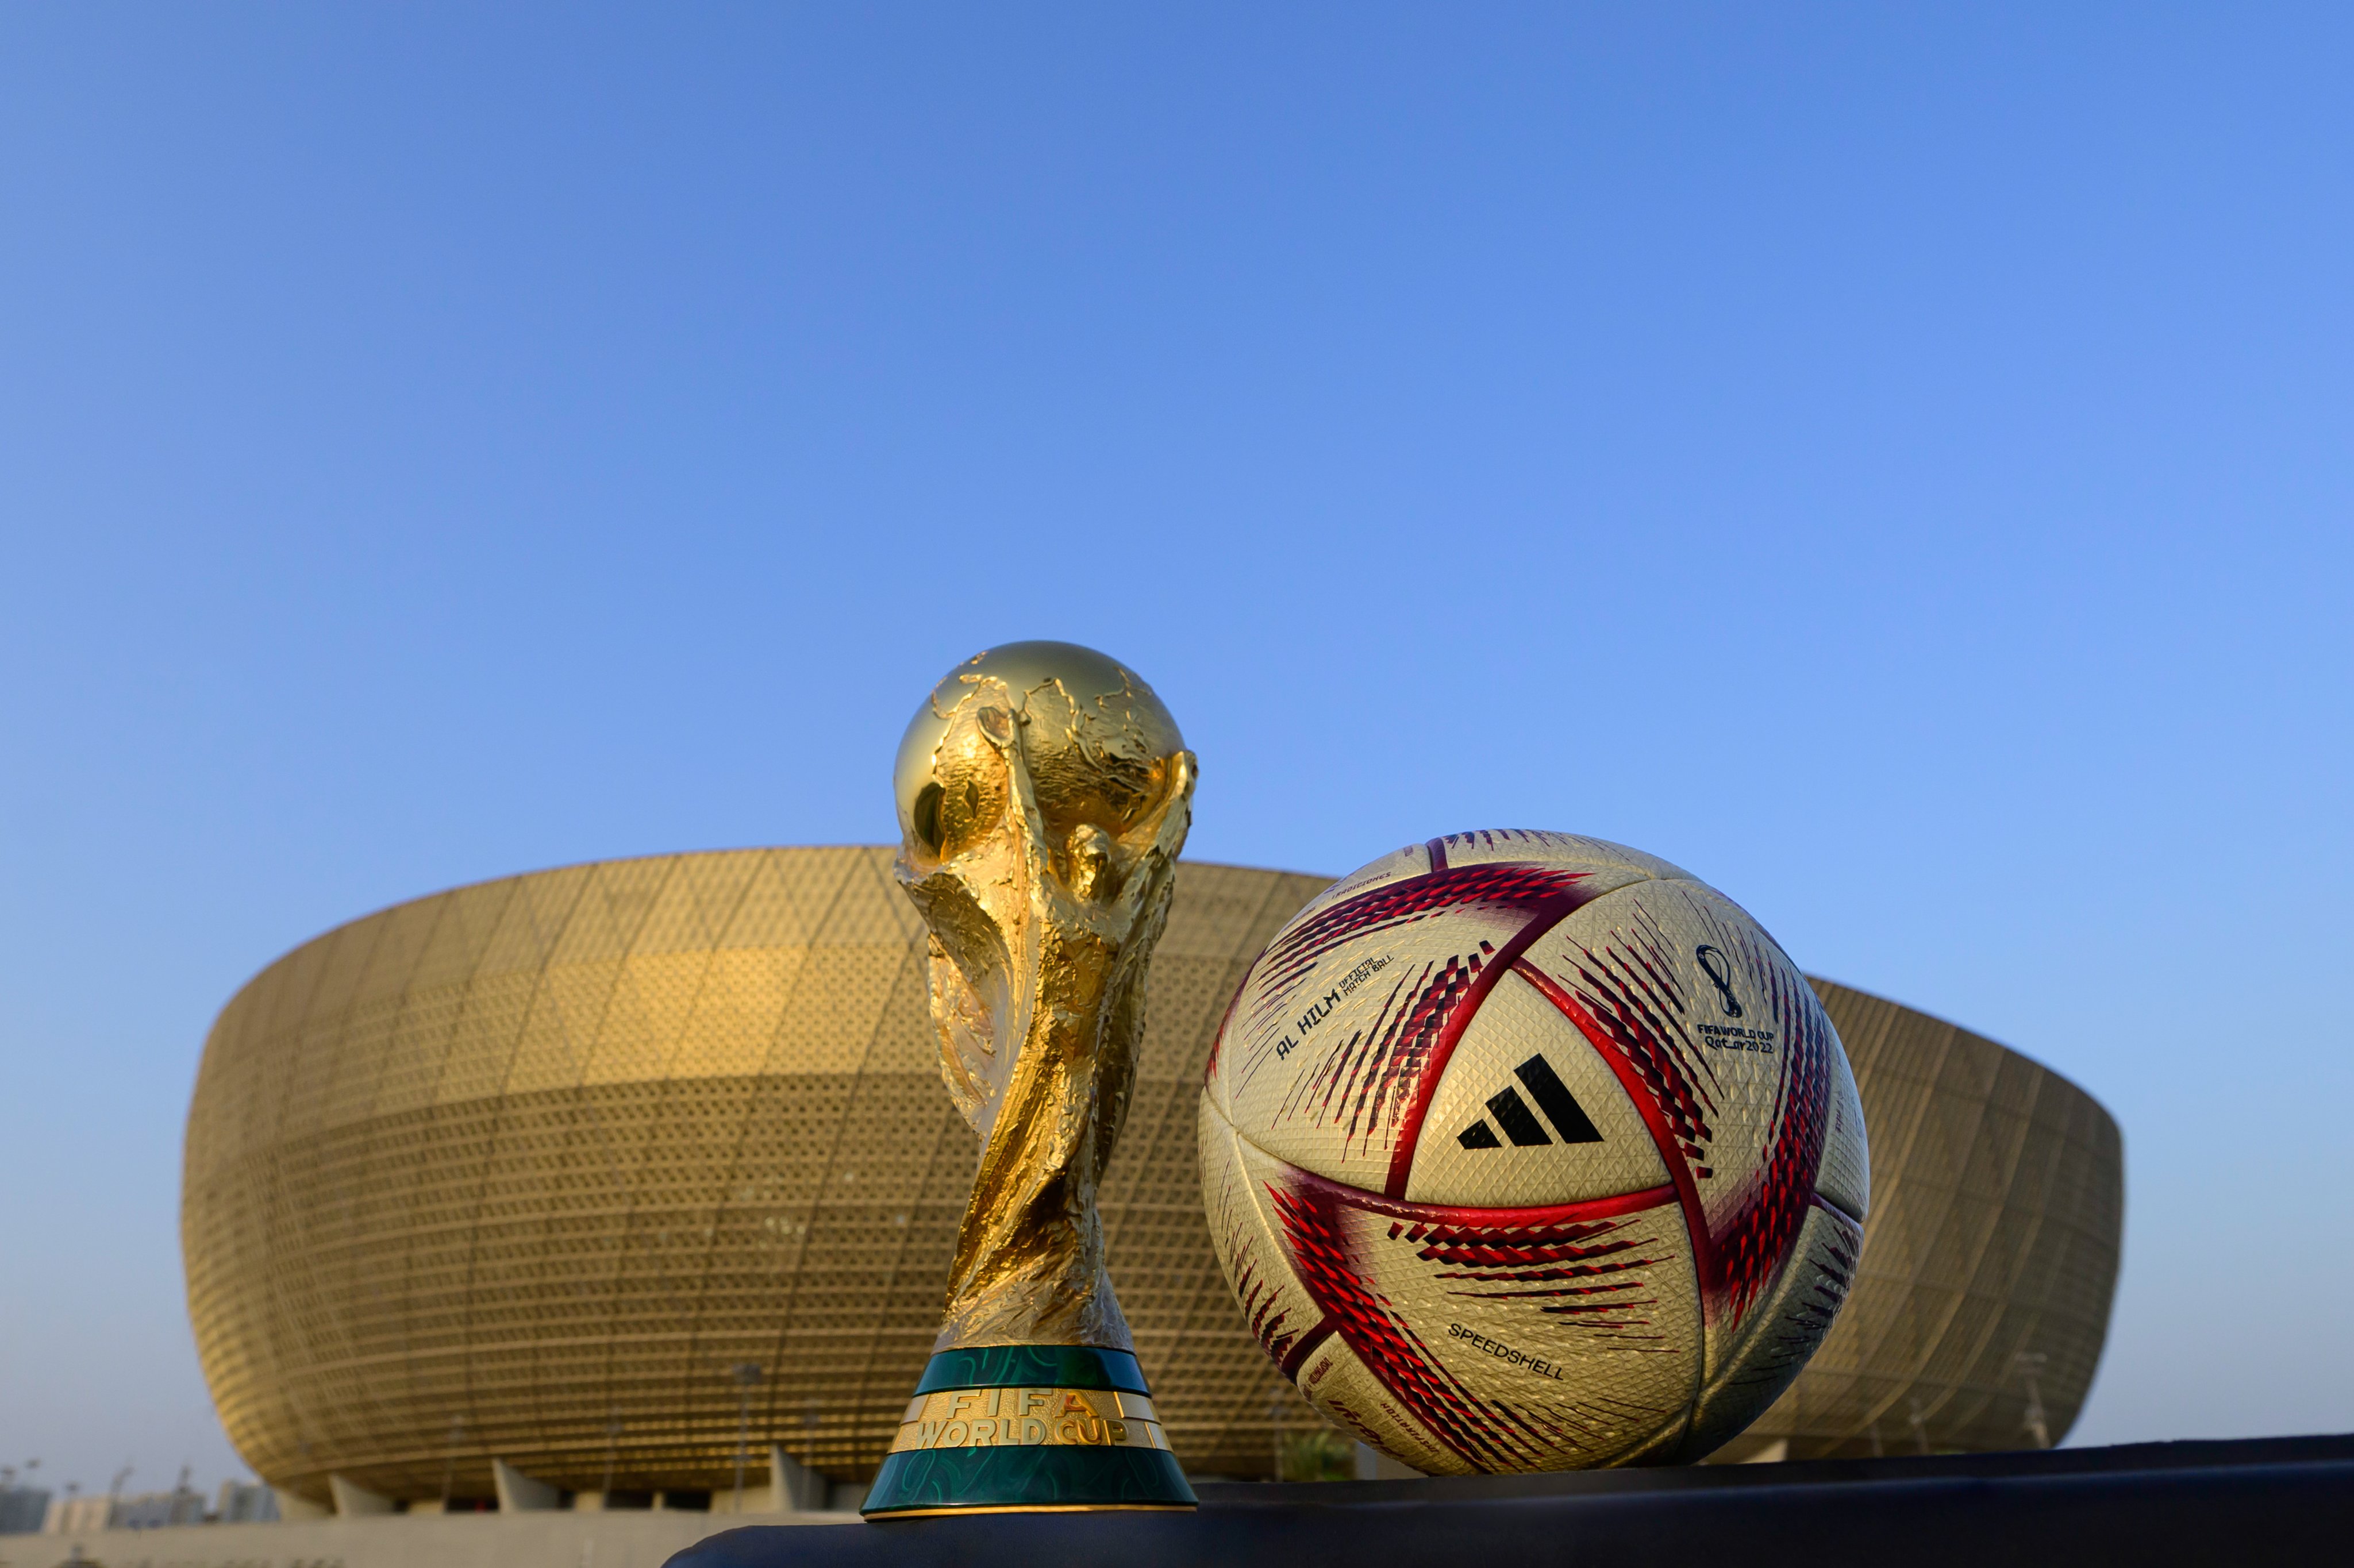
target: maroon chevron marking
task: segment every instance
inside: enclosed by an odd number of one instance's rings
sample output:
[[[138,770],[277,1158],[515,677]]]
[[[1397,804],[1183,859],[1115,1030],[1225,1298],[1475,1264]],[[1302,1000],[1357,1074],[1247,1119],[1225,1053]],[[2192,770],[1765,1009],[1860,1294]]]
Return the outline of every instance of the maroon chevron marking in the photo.
[[[1321,957],[1349,939],[1450,911],[1479,911],[1520,921],[1500,949],[1482,940],[1477,952],[1456,955],[1394,985],[1372,1027],[1332,1040],[1317,1067],[1301,1077],[1283,1110],[1345,1119],[1344,1138],[1371,1139],[1385,1129],[1394,1134],[1384,1190],[1395,1197],[1405,1193],[1425,1116],[1447,1061],[1500,973],[1561,919],[1599,895],[1588,872],[1505,861],[1450,868],[1445,863],[1443,841],[1434,841],[1435,870],[1340,900],[1280,937],[1254,966],[1263,981],[1253,1016],[1272,1012]]]
[[[1598,1198],[1555,1204],[1517,1207],[1478,1207],[1409,1202],[1350,1187],[1287,1165],[1287,1175],[1296,1181],[1329,1185],[1344,1205],[1413,1225],[1431,1228],[1433,1235],[1449,1228],[1467,1231],[1549,1231],[1620,1218],[1677,1202],[1675,1189],[1666,1185]]]
[[[1411,980],[1395,983],[1370,1027],[1338,1040],[1295,1085],[1279,1109],[1285,1117],[1306,1110],[1318,1124],[1344,1118],[1343,1145],[1396,1126],[1405,1109],[1405,1091],[1443,1034],[1443,1025],[1469,991],[1490,950],[1426,966]]]
[[[1650,1319],[1637,1314],[1657,1304],[1648,1271],[1682,1248],[1663,1242],[1654,1228],[1632,1226],[1632,1216],[1679,1204],[1674,1186],[1668,1184],[1619,1197],[1568,1206],[1576,1218],[1553,1221],[1532,1219],[1530,1211],[1424,1209],[1416,1221],[1394,1221],[1389,1238],[1417,1246],[1416,1258],[1436,1265],[1435,1279],[1509,1288],[1451,1288],[1449,1294],[1468,1299],[1543,1301],[1543,1314],[1575,1318],[1588,1333],[1618,1340],[1657,1340],[1660,1336],[1620,1331],[1650,1328]]]
[[[1532,907],[1526,922],[1479,969],[1459,1004],[1448,1011],[1437,1037],[1412,1080],[1412,1098],[1399,1126],[1384,1190],[1391,1198],[1402,1198],[1407,1187],[1423,1126],[1447,1064],[1470,1022],[1500,976],[1516,964],[1532,943],[1596,895],[1573,885],[1557,895]]]
[[[1857,1221],[1818,1193],[1809,1201],[1833,1221],[1829,1237],[1817,1259],[1818,1277],[1809,1285],[1808,1300],[1801,1309],[1808,1316],[1817,1332],[1811,1343],[1819,1343],[1820,1332],[1826,1331],[1851,1289],[1862,1246],[1862,1227]]]
[[[1809,1359],[1828,1331],[1849,1294],[1861,1251],[1861,1229],[1850,1217],[1818,1195],[1811,1202],[1834,1222],[1807,1258],[1812,1266],[1805,1289],[1785,1304],[1779,1321],[1765,1330],[1766,1340],[1745,1367],[1728,1381],[1734,1385],[1771,1385],[1785,1383]]]
[[[1502,915],[1529,915],[1561,899],[1577,895],[1593,873],[1524,863],[1499,862],[1451,867],[1444,863],[1443,853],[1434,871],[1392,882],[1335,902],[1277,938],[1257,965],[1265,985],[1257,1010],[1262,1013],[1278,1007],[1318,959],[1345,941],[1453,910],[1477,908]],[[1571,908],[1597,895],[1585,891]]]
[[[1381,1383],[1430,1432],[1477,1468],[1511,1467],[1530,1463],[1536,1451],[1511,1422],[1451,1375],[1364,1277],[1345,1235],[1346,1190],[1311,1178],[1290,1188],[1272,1183],[1267,1189],[1290,1247],[1294,1267],[1310,1294],[1328,1314],[1334,1330]]]
[[[1726,934],[1751,962],[1751,976],[1765,991],[1787,1042],[1781,1054],[1776,1118],[1758,1174],[1736,1195],[1727,1222],[1712,1226],[1698,1193],[1694,1162],[1706,1157],[1708,1095],[1695,1080],[1654,1002],[1665,975],[1639,955],[1630,961],[1627,948],[1581,949],[1580,991],[1575,993],[1532,962],[1520,961],[1513,969],[1577,1027],[1618,1077],[1654,1139],[1684,1208],[1708,1321],[1737,1322],[1786,1261],[1809,1203],[1825,1141],[1829,1097],[1828,1021],[1804,1004],[1782,966],[1766,962],[1751,944]]]
[[[1258,1272],[1256,1259],[1245,1249],[1235,1247],[1229,1239],[1229,1255],[1240,1263],[1234,1272],[1235,1292],[1265,1353],[1280,1363],[1299,1335],[1286,1327],[1288,1312],[1276,1309],[1279,1294]]]
[[[1212,1044],[1204,1067],[1204,1085],[1214,1083],[1225,1035],[1250,978],[1250,969],[1246,966],[1238,980],[1214,1033]]]
[[[1299,1372],[1310,1355],[1336,1331],[1337,1324],[1333,1318],[1327,1315],[1299,1338],[1298,1341],[1284,1354],[1277,1358],[1278,1368],[1287,1379],[1297,1384]]]
[[[1501,1210],[1412,1203],[1363,1192],[1286,1165],[1281,1179],[1266,1186],[1299,1282],[1324,1315],[1316,1329],[1338,1335],[1384,1388],[1431,1433],[1479,1469],[1529,1467],[1563,1444],[1584,1446],[1563,1424],[1570,1413],[1523,1411],[1503,1402],[1482,1400],[1451,1374],[1370,1283],[1349,1239],[1351,1212],[1389,1217],[1394,1238],[1424,1242],[1422,1256],[1441,1264],[1527,1258],[1563,1261],[1580,1250],[1601,1255],[1593,1245],[1636,1215],[1670,1206],[1677,1201],[1671,1186],[1566,1204]],[[1311,1357],[1295,1344],[1279,1363],[1293,1379]],[[1587,1308],[1572,1301],[1564,1305],[1572,1315]],[[1629,1304],[1609,1303],[1602,1309],[1616,1311]]]
[[[1785,1038],[1777,1095],[1779,1116],[1754,1190],[1743,1193],[1739,1206],[1716,1238],[1727,1300],[1735,1322],[1780,1270],[1791,1252],[1813,1198],[1827,1136],[1829,1107],[1829,1026],[1811,991],[1780,966],[1755,963]]]
[[[1661,1099],[1636,1065],[1577,997],[1574,996],[1536,965],[1522,960],[1514,969],[1580,1031],[1614,1072],[1643,1119],[1668,1170],[1685,1216],[1704,1307],[1713,1298],[1717,1269],[1714,1251],[1691,1168],[1662,1107]]]

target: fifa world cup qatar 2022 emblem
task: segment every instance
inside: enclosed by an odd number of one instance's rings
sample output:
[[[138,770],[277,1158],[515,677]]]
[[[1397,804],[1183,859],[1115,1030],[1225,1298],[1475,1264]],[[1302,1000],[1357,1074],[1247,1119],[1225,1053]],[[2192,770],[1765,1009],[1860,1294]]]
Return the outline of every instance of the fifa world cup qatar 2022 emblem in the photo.
[[[1142,1029],[1150,959],[1164,925],[1197,768],[1172,716],[1144,681],[1110,658],[1071,643],[1034,641],[1000,645],[957,667],[932,691],[903,737],[894,779],[903,845],[895,871],[929,928],[929,1001],[949,1094],[983,1140],[979,1170],[959,1234],[938,1342],[862,1510],[871,1518],[985,1510],[1193,1507],[1195,1502],[1156,1414],[1107,1269],[1096,1192],[1125,1118]]]

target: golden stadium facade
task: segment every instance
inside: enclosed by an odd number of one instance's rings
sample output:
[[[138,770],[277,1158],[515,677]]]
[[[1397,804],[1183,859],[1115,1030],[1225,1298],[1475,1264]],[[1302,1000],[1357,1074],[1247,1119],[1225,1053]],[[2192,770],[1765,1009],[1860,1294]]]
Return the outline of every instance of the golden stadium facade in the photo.
[[[748,1438],[842,1481],[873,1474],[929,1351],[977,1145],[941,1086],[927,1011],[923,928],[876,847],[705,853],[597,863],[489,882],[399,906],[342,927],[280,959],[231,1000],[208,1037],[189,1120],[182,1223],[191,1313],[205,1372],[228,1435],[258,1473],[284,1490],[325,1502],[333,1478],[396,1500],[490,1498],[494,1457],[548,1485],[586,1493],[726,1488]],[[1993,1043],[1857,991],[1816,982],[1853,1059],[1872,1142],[1872,1206],[1857,1288],[1816,1360],[1732,1452],[1806,1455],[2014,1447],[2065,1434],[2090,1384],[2107,1322],[2123,1213],[2121,1148],[2114,1121],[2065,1079]],[[1246,1331],[1211,1251],[1199,1195],[1193,1115],[1204,1063],[1223,1008],[1258,948],[1325,878],[1188,862],[1157,954],[1139,1082],[1100,1203],[1121,1298],[1173,1446],[1196,1475],[1267,1476],[1279,1433],[1317,1425]]]

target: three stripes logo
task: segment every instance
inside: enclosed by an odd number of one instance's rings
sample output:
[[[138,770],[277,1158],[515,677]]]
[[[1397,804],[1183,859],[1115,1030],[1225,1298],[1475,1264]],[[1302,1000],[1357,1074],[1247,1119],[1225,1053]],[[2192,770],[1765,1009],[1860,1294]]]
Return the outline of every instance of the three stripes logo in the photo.
[[[1603,1141],[1603,1136],[1542,1053],[1521,1064],[1513,1072],[1565,1145]],[[1517,1088],[1508,1085],[1486,1102],[1489,1113],[1513,1147],[1547,1146],[1554,1141]],[[1458,1133],[1458,1143],[1467,1150],[1498,1149],[1504,1145],[1487,1118],[1480,1118]]]

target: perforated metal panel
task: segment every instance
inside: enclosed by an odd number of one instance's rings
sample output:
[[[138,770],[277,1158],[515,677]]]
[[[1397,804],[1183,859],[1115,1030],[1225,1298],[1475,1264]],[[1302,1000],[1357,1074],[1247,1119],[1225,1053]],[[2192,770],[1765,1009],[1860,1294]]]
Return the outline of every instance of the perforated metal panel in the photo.
[[[228,1003],[207,1041],[188,1128],[182,1233],[198,1351],[228,1434],[261,1476],[323,1500],[330,1472],[397,1498],[489,1497],[492,1456],[575,1490],[726,1486],[738,1449],[739,1366],[755,1366],[748,1435],[841,1479],[865,1477],[880,1460],[930,1346],[977,1145],[941,1086],[926,1012],[922,927],[889,874],[890,851],[854,847],[689,854],[572,867],[454,890],[343,926],[274,963]],[[2115,1128],[2081,1092],[2020,1056],[1861,993],[1819,986],[1854,1056],[1873,1139],[1873,1226],[1858,1289],[1822,1354],[1755,1431],[1858,1452],[1874,1419],[1892,1452],[1914,1440],[1907,1400],[1926,1397],[1932,1446],[2016,1446],[2020,1382],[1987,1370],[2029,1343],[2048,1356],[2041,1390],[2055,1436],[2073,1418],[2097,1355],[2115,1265],[2120,1180]],[[1316,1425],[1247,1333],[1209,1249],[1197,1174],[1193,1109],[1212,1033],[1250,958],[1324,879],[1188,862],[1156,959],[1139,1085],[1102,1200],[1117,1286],[1173,1444],[1192,1472],[1256,1477],[1271,1468],[1275,1425]]]

